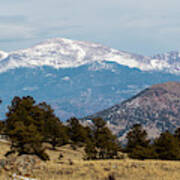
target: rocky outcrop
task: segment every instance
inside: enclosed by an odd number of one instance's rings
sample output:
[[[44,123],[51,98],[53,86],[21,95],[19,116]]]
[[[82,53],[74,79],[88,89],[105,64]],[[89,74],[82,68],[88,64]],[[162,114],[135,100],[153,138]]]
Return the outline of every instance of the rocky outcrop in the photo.
[[[24,155],[18,156],[14,155],[10,155],[5,159],[0,159],[0,166],[1,170],[3,170],[8,173],[8,172],[12,175],[28,177],[33,177],[35,171],[40,169],[43,168],[43,163],[37,156],[31,155]]]

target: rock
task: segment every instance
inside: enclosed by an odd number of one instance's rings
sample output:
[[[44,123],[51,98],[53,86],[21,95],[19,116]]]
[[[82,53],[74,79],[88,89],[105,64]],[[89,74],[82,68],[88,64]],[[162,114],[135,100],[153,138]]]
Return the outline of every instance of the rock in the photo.
[[[33,175],[35,170],[41,168],[41,161],[37,156],[31,155],[22,155],[20,156],[15,156],[17,157],[11,156],[10,156],[5,160],[0,160],[0,166],[4,168],[5,171],[9,171],[15,173],[15,174],[24,176],[29,177]]]
[[[115,178],[114,174],[110,174],[106,179],[107,180],[115,180]]]
[[[16,180],[36,180],[36,179],[28,177],[20,176],[14,173],[12,176],[13,179]]]
[[[60,153],[59,157],[57,158],[60,160],[64,157],[63,154]]]
[[[117,154],[118,155],[114,158],[117,159],[128,159],[128,157],[129,159],[128,154],[124,153],[119,151]]]
[[[73,165],[75,163],[70,159],[68,159],[68,161],[69,165]]]
[[[7,163],[8,162],[4,159],[0,159],[0,168],[4,168]]]

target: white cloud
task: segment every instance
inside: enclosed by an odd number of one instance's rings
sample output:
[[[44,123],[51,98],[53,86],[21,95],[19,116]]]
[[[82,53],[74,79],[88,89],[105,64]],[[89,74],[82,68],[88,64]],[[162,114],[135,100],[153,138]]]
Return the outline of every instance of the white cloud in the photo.
[[[27,27],[22,25],[10,24],[0,24],[0,30],[1,28],[0,37],[1,40],[6,39],[27,39],[34,38],[35,36],[35,29],[32,27],[28,27],[27,25]]]
[[[16,48],[21,48],[25,45],[31,46],[34,43],[47,38],[56,37],[62,37],[99,42],[115,48],[144,53],[149,53],[162,46],[162,50],[165,51],[169,48],[173,49],[178,48],[177,38],[175,37],[179,36],[180,22],[179,24],[180,12],[179,8],[180,4],[180,1],[176,0],[153,0],[149,1],[139,0],[97,0],[86,1],[82,0],[33,0],[29,1],[25,0],[8,0],[1,2],[0,11],[0,39],[7,39],[13,42],[17,39],[24,39],[24,45],[22,42],[16,44]],[[0,49],[3,48],[3,43],[0,42]],[[163,46],[167,41],[167,47]],[[166,35],[166,42],[164,39],[164,35]]]

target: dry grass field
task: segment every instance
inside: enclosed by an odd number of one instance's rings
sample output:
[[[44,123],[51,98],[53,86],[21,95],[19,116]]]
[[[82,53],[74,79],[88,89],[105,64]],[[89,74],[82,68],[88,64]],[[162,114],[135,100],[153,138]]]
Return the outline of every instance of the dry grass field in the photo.
[[[75,151],[69,146],[65,146],[65,147],[57,149],[56,151],[48,150],[47,151],[51,158],[51,160],[46,163],[42,163],[42,168],[34,172],[33,177],[38,180],[110,180],[109,175],[113,176],[117,180],[180,180],[180,162],[176,161],[157,161],[153,160],[141,161],[127,159],[119,160],[109,160],[87,161],[83,161],[82,158],[84,154],[82,148]],[[3,155],[9,148],[9,145],[5,143],[0,143],[0,158],[4,158]],[[0,180],[13,179],[9,177],[10,172],[1,171]],[[62,156],[63,154],[63,158],[59,160],[58,158],[61,152]]]

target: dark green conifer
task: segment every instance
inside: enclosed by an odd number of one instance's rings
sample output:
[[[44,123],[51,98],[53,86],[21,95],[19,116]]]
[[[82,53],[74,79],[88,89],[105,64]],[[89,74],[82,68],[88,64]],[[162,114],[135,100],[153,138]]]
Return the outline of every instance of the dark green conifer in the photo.
[[[73,117],[71,119],[67,121],[68,123],[68,133],[70,138],[73,143],[74,144],[78,145],[82,145],[86,143],[88,140],[88,132],[89,130],[87,128],[80,124],[79,120],[77,118]]]
[[[20,154],[36,154],[42,158],[43,159],[47,161],[48,157],[44,152],[42,145],[43,138],[43,131],[44,123],[43,114],[44,112],[36,105],[34,99],[29,96],[21,98],[17,97],[15,97],[12,101],[11,106],[8,107],[9,111],[6,115],[7,116],[6,123],[6,132],[12,142],[11,149],[18,152]]]
[[[135,124],[132,128],[128,133],[126,137],[127,139],[127,144],[124,151],[128,153],[130,158],[139,159],[143,160],[144,159],[153,159],[157,157],[157,155],[155,151],[154,146],[153,147],[150,143],[150,140],[148,138],[147,132],[144,130],[140,124]]]
[[[135,124],[132,128],[128,133],[126,137],[127,141],[126,149],[125,147],[126,152],[130,153],[131,152],[138,146],[144,147],[142,148],[148,147],[148,146],[150,142],[150,141],[147,137],[147,133],[142,127],[140,124]]]
[[[95,118],[92,120],[93,124],[92,131],[93,135],[92,140],[87,144],[86,149],[85,149],[89,159],[103,159],[114,158],[117,154],[118,148],[118,144],[117,137],[114,135],[112,133],[108,128],[106,125],[106,122],[101,118]]]
[[[167,160],[180,160],[180,147],[178,138],[176,137],[168,131],[167,131],[163,133],[154,141],[154,145],[157,155],[158,153],[158,159]]]
[[[58,146],[64,145],[64,144],[68,143],[68,140],[67,129],[62,123],[58,117],[54,114],[54,111],[49,104],[48,106],[44,101],[42,104],[41,102],[38,106],[43,112],[44,126],[42,131],[43,131],[44,140],[42,140],[51,144],[53,149],[54,149]]]

